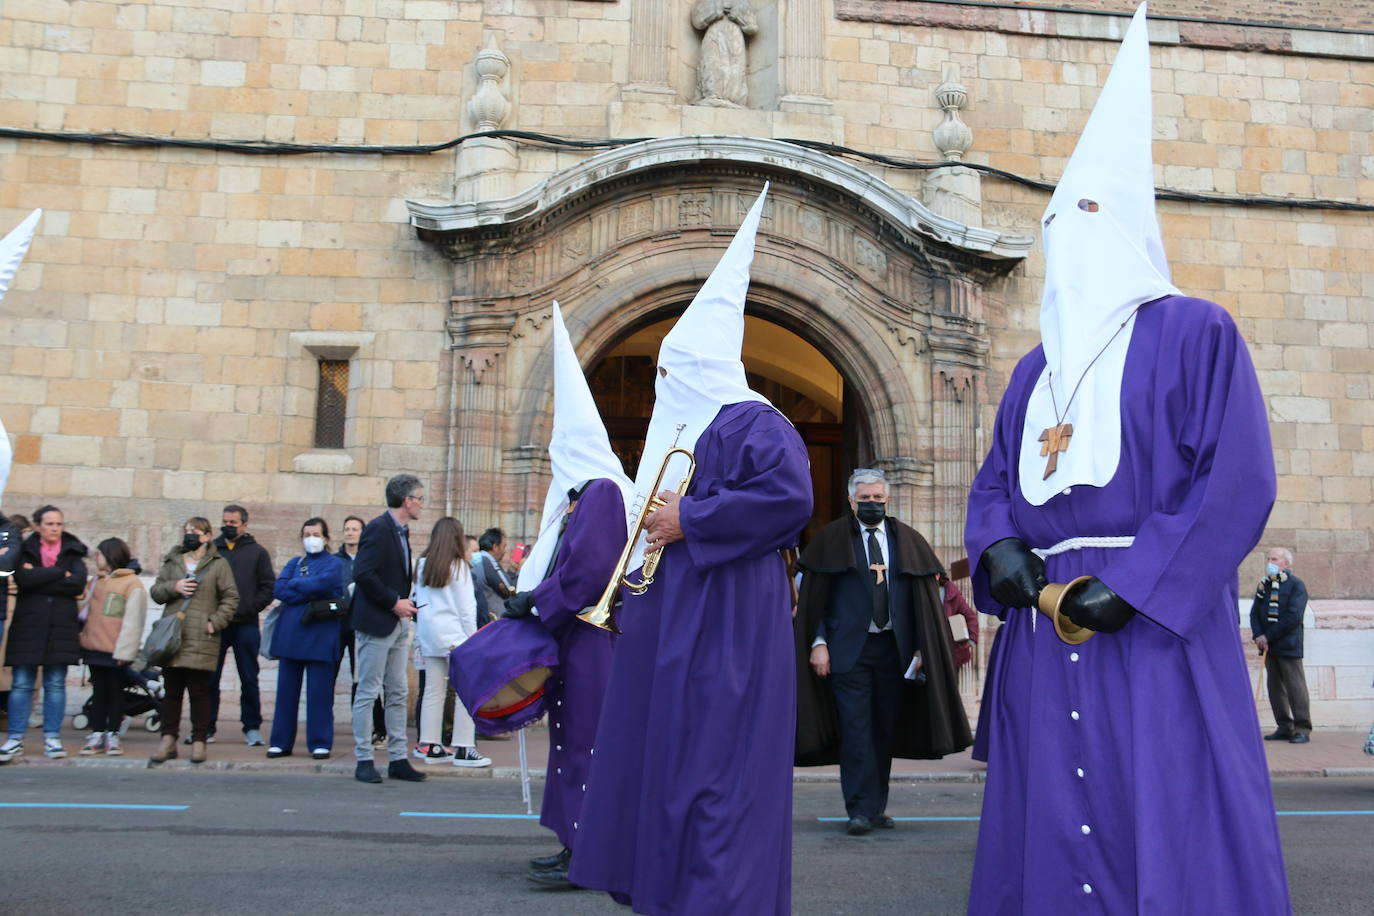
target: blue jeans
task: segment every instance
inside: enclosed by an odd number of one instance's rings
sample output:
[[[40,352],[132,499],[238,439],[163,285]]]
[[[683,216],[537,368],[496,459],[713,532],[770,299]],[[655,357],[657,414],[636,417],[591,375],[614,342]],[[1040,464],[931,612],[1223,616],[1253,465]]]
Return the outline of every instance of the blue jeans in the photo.
[[[211,700],[210,735],[216,732],[220,703],[219,684],[228,651],[232,648],[235,662],[241,683],[240,706],[243,732],[261,727],[263,720],[260,704],[259,677],[259,651],[261,644],[261,632],[256,622],[231,623],[222,633],[217,669],[212,680]]]
[[[32,711],[33,691],[37,679],[39,665],[20,665],[13,667],[13,680],[8,702],[9,739],[22,739]],[[43,670],[43,732],[45,738],[59,739],[62,718],[65,712],[66,698],[65,684],[67,665],[44,665]]]

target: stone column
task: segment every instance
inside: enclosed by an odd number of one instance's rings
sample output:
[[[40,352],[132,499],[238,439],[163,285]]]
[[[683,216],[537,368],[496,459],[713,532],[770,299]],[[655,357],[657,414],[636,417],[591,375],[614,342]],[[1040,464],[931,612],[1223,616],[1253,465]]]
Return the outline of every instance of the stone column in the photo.
[[[785,0],[782,57],[782,97],[779,103],[781,110],[826,114],[831,114],[832,106],[825,93],[824,70],[824,29],[827,17],[823,15],[822,0]]]
[[[671,45],[671,24],[675,6],[670,0],[636,0],[631,6],[629,65],[629,82],[621,94],[628,100],[667,102],[675,95],[670,83],[670,69],[673,59],[673,49]]]
[[[509,336],[516,318],[513,312],[475,311],[450,317],[448,324],[457,391],[451,423],[454,434],[453,464],[449,471],[455,514],[462,519],[496,519],[501,510],[502,482],[502,393],[505,386],[505,367]]]

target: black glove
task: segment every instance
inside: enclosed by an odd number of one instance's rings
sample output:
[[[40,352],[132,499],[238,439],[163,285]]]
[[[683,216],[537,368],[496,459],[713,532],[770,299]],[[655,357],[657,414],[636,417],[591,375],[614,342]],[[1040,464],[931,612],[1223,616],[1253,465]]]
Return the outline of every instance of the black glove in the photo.
[[[1123,628],[1137,612],[1134,608],[1101,581],[1094,577],[1081,586],[1072,590],[1063,600],[1061,611],[1075,624],[1098,632],[1113,633]]]
[[[507,618],[521,618],[530,616],[534,606],[533,591],[526,591],[516,593],[505,600],[504,605],[505,610],[503,616]]]
[[[1035,608],[1041,590],[1049,584],[1045,574],[1045,562],[1036,555],[1019,538],[1006,538],[994,543],[983,552],[979,563],[989,574],[989,586],[993,597],[1005,606],[1013,608]]]

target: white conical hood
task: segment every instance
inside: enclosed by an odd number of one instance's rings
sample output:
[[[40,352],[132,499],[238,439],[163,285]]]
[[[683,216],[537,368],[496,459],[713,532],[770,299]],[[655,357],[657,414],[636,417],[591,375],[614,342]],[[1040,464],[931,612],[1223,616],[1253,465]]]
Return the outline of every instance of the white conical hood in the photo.
[[[608,435],[571,342],[557,301],[553,305],[552,328],[554,367],[554,420],[549,450],[552,469],[552,480],[546,497],[539,535],[529,556],[521,567],[518,583],[519,591],[531,590],[543,581],[553,557],[560,525],[569,504],[568,491],[594,479],[609,478],[620,486],[626,506],[632,501],[633,486],[611,448]]]
[[[42,214],[42,209],[36,209],[0,241],[0,300],[4,297],[10,287],[16,273],[27,252]]]
[[[1022,494],[1034,505],[1041,505],[1070,485],[1104,486],[1113,477],[1120,459],[1120,382],[1137,306],[1178,291],[1171,282],[1155,210],[1152,153],[1151,73],[1145,4],[1134,15],[1101,94],[1041,221],[1047,271],[1040,314],[1041,334],[1047,365],[1030,397],[1024,429],[1019,469]],[[1044,480],[1047,458],[1041,455],[1040,433],[1060,421],[1073,425],[1069,449],[1058,455],[1056,472]]]
[[[655,402],[635,483],[636,500],[654,496],[649,491],[665,453],[675,444],[695,452],[696,442],[723,406],[748,401],[769,403],[765,397],[749,388],[741,358],[744,330],[744,313],[757,232],[768,190],[766,183],[715,269],[660,346],[655,379]],[[676,456],[662,485],[673,490],[687,467],[683,456]],[[628,568],[634,570],[642,563],[643,538]]]

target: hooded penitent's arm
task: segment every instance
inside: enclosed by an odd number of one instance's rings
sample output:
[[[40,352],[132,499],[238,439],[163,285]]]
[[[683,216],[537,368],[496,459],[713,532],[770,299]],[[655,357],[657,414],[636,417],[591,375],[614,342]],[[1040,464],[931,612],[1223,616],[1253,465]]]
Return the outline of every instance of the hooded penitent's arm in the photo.
[[[558,626],[572,615],[597,603],[608,584],[626,540],[624,501],[619,486],[609,479],[601,478],[591,482],[580,496],[559,547],[559,559],[551,574],[533,590],[534,604],[543,623],[550,628]]]
[[[726,476],[680,501],[680,522],[687,551],[696,567],[705,568],[749,558],[755,558],[792,545],[812,513],[812,493],[809,465],[805,448],[793,428],[779,413],[760,409],[749,423],[723,437],[723,447],[736,457]]]
[[[1185,491],[1144,519],[1130,548],[1116,551],[1098,577],[1133,608],[1186,639],[1199,615],[1215,612],[1215,601],[1199,601],[1198,596],[1218,596],[1226,583],[1235,581],[1237,567],[1261,536],[1275,497],[1276,481],[1265,406],[1248,352],[1230,316],[1213,304],[1197,301],[1194,321],[1172,332],[1177,339],[1164,338],[1154,370],[1161,379],[1154,410],[1169,422],[1155,431],[1191,464],[1191,483]]]

